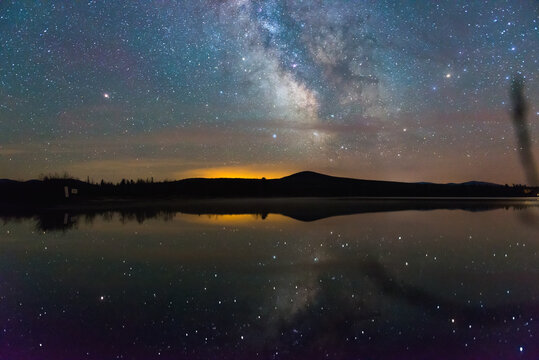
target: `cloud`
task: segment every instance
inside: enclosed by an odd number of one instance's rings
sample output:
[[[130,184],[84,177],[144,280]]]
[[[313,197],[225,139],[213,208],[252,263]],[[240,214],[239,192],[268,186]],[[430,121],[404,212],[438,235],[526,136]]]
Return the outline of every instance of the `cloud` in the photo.
[[[6,147],[0,146],[0,156],[7,156],[12,157],[10,156],[25,154],[30,153],[30,152],[27,147],[21,147],[23,146],[17,147]]]

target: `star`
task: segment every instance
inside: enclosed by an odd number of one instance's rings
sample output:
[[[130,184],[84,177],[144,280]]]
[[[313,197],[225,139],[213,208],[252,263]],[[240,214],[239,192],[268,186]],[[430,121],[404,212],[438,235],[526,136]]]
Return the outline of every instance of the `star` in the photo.
[[[0,150],[0,169],[9,168],[8,177],[32,178],[42,173],[65,170],[84,179],[89,173],[105,180],[119,180],[123,177],[145,178],[150,171],[159,179],[191,177],[193,170],[233,160],[238,168],[260,163],[260,168],[277,167],[283,175],[306,165],[323,172],[328,158],[334,159],[331,171],[352,176],[393,177],[383,169],[399,169],[395,180],[446,181],[441,174],[451,174],[451,181],[467,181],[476,176],[495,182],[522,183],[519,173],[489,162],[485,171],[476,163],[459,164],[457,152],[449,151],[450,139],[470,140],[470,118],[477,131],[492,131],[495,139],[512,130],[501,119],[506,115],[510,78],[519,71],[529,82],[525,87],[531,116],[538,110],[532,99],[538,99],[537,76],[537,9],[533,2],[490,1],[458,3],[450,0],[414,5],[386,0],[372,2],[330,1],[189,1],[179,8],[172,3],[156,7],[144,2],[103,2],[91,0],[59,8],[53,1],[32,7],[30,2],[7,1],[0,11],[0,62],[5,65],[0,72],[0,119],[0,144],[26,142],[29,137],[58,145],[55,156],[40,157],[46,147],[38,143],[28,148]],[[374,160],[382,141],[391,144],[387,154],[413,148],[413,158]],[[490,150],[489,138],[472,140],[492,158],[501,158],[505,149]],[[443,164],[457,164],[452,172],[424,164],[432,160],[432,155],[447,157]],[[133,140],[119,157],[115,155],[119,139],[125,140],[125,129]],[[331,151],[344,143],[352,150],[336,159]],[[451,114],[462,126],[448,131],[445,115]],[[440,142],[417,142],[411,132],[425,140],[442,134]],[[276,147],[252,140],[261,132]],[[77,147],[75,134],[96,146]],[[140,158],[147,160],[148,168],[131,166]]]

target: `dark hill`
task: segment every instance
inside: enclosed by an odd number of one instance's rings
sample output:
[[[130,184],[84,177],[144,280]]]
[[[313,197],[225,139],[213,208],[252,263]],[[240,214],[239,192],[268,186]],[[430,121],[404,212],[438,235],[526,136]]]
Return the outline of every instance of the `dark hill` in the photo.
[[[59,179],[33,180],[25,182],[0,180],[0,203],[21,203],[36,202],[41,203],[74,202],[88,200],[113,199],[133,199],[158,200],[196,198],[260,198],[293,197],[467,197],[507,197],[536,196],[539,189],[522,186],[507,186],[478,182],[470,182],[459,184],[410,183],[354,179],[330,176],[309,171],[304,171],[278,179],[237,179],[223,178],[217,179],[195,178],[169,182],[129,181],[124,180],[117,184],[107,183],[93,184],[73,179]],[[64,196],[66,186],[70,197]]]
[[[342,178],[336,177],[315,172],[311,171],[304,171],[293,174],[283,177],[282,176],[281,180],[289,179],[287,180],[309,181],[316,181],[334,179],[344,179]]]

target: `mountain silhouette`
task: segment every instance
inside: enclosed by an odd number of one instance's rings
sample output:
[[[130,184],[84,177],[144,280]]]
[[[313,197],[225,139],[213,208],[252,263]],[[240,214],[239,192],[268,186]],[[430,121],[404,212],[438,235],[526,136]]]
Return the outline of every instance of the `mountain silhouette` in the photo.
[[[311,171],[303,171],[283,177],[280,179],[288,179],[293,180],[310,181],[322,180],[335,179],[344,179],[344,178],[327,175]]]
[[[310,171],[302,171],[279,179],[207,178],[194,178],[163,182],[123,180],[115,184],[102,181],[98,184],[67,178],[47,178],[43,180],[32,180],[23,182],[4,179],[0,180],[0,204],[53,203],[72,203],[97,200],[138,200],[202,199],[223,198],[278,198],[301,197],[337,197],[416,198],[458,197],[462,198],[487,197],[536,197],[539,189],[518,185],[509,186],[475,181],[457,184],[440,184],[423,182],[411,183],[357,179],[331,176]]]

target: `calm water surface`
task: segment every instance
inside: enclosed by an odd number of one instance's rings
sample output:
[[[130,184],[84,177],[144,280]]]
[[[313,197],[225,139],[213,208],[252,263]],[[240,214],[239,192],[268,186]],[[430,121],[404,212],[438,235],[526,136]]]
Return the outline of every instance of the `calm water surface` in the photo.
[[[475,212],[459,210],[400,211],[338,216],[304,223],[281,215],[190,215],[177,213],[141,221],[114,213],[87,218],[79,215],[74,226],[63,231],[43,230],[32,220],[9,221],[0,226],[0,359],[317,359],[539,359],[539,231],[518,215],[523,210],[499,209]]]

